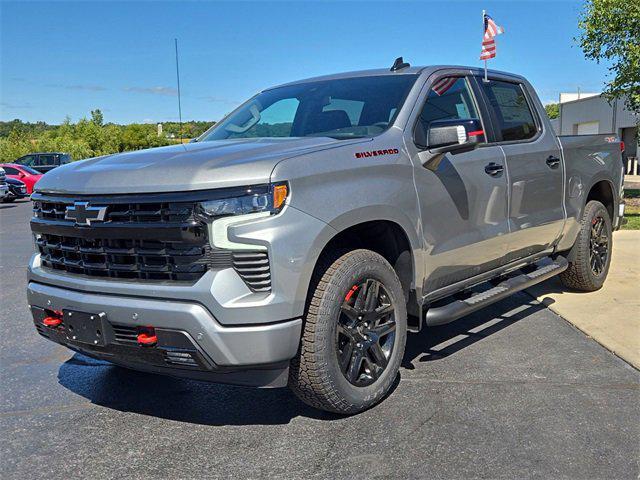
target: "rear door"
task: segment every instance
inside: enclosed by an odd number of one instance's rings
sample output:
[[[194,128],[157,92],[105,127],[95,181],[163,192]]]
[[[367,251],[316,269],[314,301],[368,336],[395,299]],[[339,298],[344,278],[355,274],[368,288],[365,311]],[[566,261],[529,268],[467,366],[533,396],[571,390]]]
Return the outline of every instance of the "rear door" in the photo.
[[[432,75],[425,84],[416,111],[407,131],[410,137],[406,142],[412,156],[415,168],[415,181],[421,212],[421,222],[427,253],[425,260],[426,276],[423,292],[428,293],[487,271],[502,265],[506,251],[506,239],[508,231],[507,206],[507,179],[505,173],[499,169],[504,166],[504,154],[499,146],[484,144],[472,151],[454,154],[434,154],[417,146],[413,138],[413,132],[419,121],[428,126],[432,121],[478,119],[484,125],[479,104],[473,91],[471,78],[463,72],[453,70]]]
[[[564,171],[561,154],[557,140],[549,125],[540,118],[535,107],[537,99],[530,97],[526,86],[514,79],[492,78],[487,83],[477,76],[476,82],[483,94],[491,116],[496,142],[506,155],[506,170],[509,187],[509,230],[507,263],[540,252],[551,247],[558,238],[564,222],[563,183]]]

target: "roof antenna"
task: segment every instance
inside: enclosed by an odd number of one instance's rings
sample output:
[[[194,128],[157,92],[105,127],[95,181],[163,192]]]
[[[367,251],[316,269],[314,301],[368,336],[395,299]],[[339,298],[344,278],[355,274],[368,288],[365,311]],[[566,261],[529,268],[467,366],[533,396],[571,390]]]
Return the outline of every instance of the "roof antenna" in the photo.
[[[174,39],[175,45],[175,59],[176,65],[177,87],[178,102],[179,116],[179,128],[180,140],[182,144],[183,142],[182,116],[181,109],[181,102],[180,79],[179,73],[178,52],[178,43],[177,38]]]
[[[390,71],[397,71],[406,68],[410,67],[410,64],[403,61],[403,57],[398,57],[391,68]]]

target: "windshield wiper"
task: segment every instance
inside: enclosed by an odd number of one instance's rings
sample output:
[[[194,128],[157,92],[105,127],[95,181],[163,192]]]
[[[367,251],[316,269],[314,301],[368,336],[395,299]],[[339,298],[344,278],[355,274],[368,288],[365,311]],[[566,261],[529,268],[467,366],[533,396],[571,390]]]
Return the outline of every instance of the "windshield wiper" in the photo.
[[[333,138],[339,140],[353,139],[366,138],[369,136],[365,135],[351,135],[346,134],[342,135],[327,135],[328,137]]]
[[[345,133],[342,134],[338,133],[334,134],[322,133],[314,134],[305,135],[305,137],[326,137],[335,139],[340,140],[353,139],[364,138],[368,138],[370,135],[357,135]]]

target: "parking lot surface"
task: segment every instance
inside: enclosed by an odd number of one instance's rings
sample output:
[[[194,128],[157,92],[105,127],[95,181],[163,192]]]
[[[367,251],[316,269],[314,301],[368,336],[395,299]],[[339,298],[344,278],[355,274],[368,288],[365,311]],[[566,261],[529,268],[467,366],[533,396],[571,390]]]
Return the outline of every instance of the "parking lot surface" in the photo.
[[[288,390],[258,390],[196,382],[129,371],[74,353],[37,336],[25,302],[26,265],[33,248],[28,226],[30,201],[0,205],[0,259],[2,295],[0,349],[0,475],[1,479],[116,478],[418,478],[530,478],[637,479],[640,471],[640,373],[522,292],[517,295],[451,325],[410,335],[400,378],[390,397],[370,411],[346,418],[316,411],[299,402]]]

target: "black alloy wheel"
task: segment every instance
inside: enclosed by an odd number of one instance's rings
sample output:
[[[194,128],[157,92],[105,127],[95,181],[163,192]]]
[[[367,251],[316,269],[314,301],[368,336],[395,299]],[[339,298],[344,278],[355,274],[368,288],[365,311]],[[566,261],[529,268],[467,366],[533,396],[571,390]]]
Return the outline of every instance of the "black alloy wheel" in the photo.
[[[607,264],[607,258],[609,254],[609,244],[605,221],[602,216],[595,216],[592,220],[590,239],[590,249],[589,258],[591,269],[596,276],[600,276]]]
[[[336,350],[341,371],[347,380],[354,386],[361,387],[370,385],[376,381],[388,366],[395,342],[396,321],[394,314],[395,309],[392,301],[385,287],[377,280],[369,278],[353,286],[346,295],[341,306],[336,331]]]
[[[352,414],[364,411],[381,401],[391,390],[397,378],[406,343],[407,329],[406,299],[402,284],[390,263],[378,253],[363,248],[349,251],[330,251],[321,257],[314,276],[306,310],[298,355],[291,360],[289,371],[289,386],[302,401],[316,408],[341,414]]]
[[[611,213],[601,202],[592,199],[585,206],[580,225],[580,229],[574,244],[571,249],[563,253],[569,261],[569,267],[558,276],[565,287],[581,291],[595,291],[601,288],[607,277],[612,255],[613,243]]]

